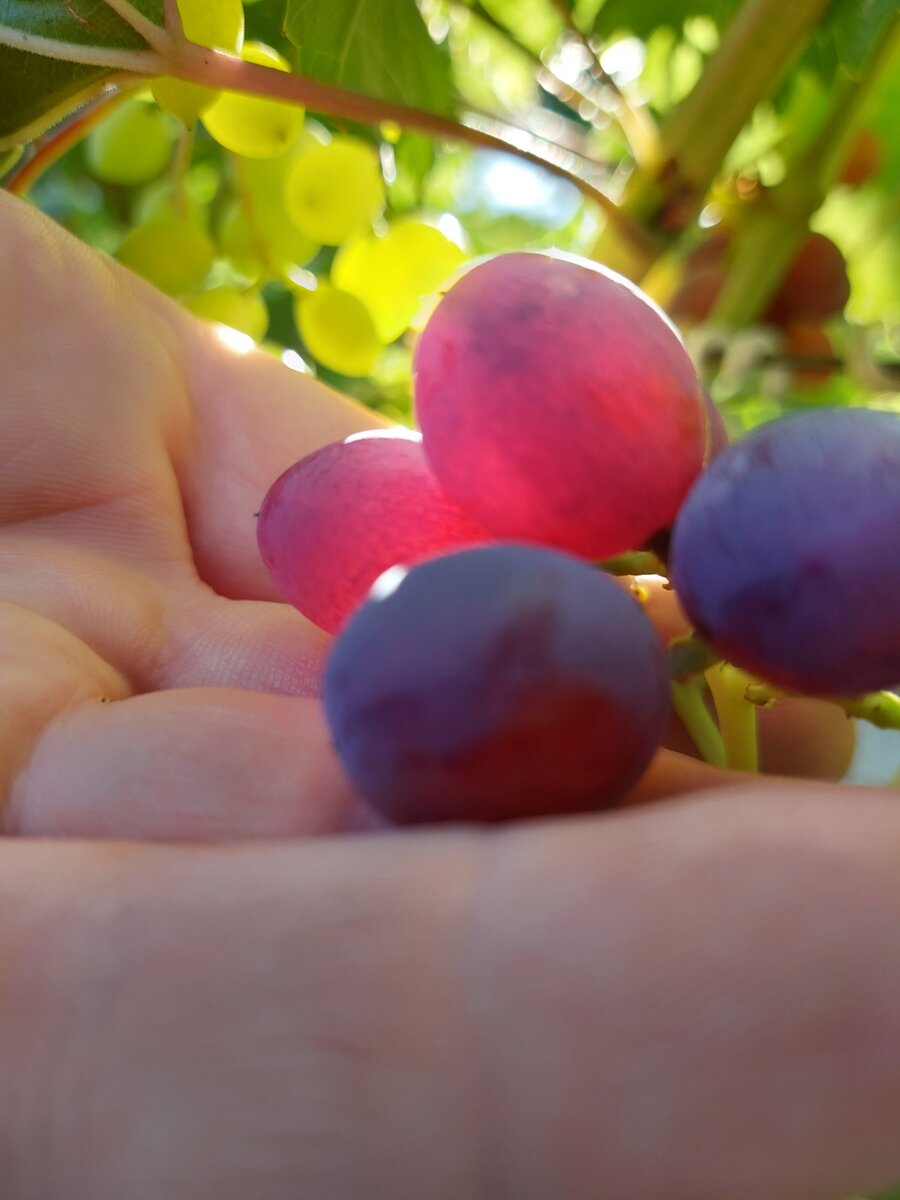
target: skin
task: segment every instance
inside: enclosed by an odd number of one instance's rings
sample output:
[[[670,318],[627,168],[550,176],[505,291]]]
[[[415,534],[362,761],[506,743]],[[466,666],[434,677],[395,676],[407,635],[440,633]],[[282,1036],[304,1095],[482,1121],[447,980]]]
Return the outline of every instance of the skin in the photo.
[[[8,834],[0,843],[0,1146],[4,1200],[153,1200],[165,1196],[218,1200],[375,1197],[441,1200],[648,1200],[835,1200],[900,1178],[900,810],[894,793],[721,775],[678,755],[661,753],[621,813],[503,829],[347,833],[367,820],[331,757],[314,693],[327,640],[274,599],[255,552],[252,516],[268,483],[298,456],[373,419],[261,355],[235,356],[214,334],[11,198],[0,195],[2,398],[0,405],[0,788]]]

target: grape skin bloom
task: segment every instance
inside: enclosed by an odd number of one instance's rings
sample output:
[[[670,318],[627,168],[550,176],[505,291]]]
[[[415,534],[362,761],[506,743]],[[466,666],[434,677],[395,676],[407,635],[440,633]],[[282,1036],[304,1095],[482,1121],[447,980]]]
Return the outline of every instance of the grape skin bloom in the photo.
[[[791,416],[762,426],[726,450],[709,466],[690,494],[675,524],[671,552],[672,582],[691,621],[730,661],[782,687],[822,695],[854,694],[896,686],[900,672],[900,415],[865,409],[827,409]]]
[[[507,543],[462,550],[435,557],[407,572],[395,568],[376,588],[336,640],[327,666],[324,694],[326,711],[338,752],[359,792],[392,821],[400,824],[451,821],[491,822],[600,809],[622,796],[645,769],[661,739],[668,712],[667,668],[662,642],[634,599],[609,577],[573,556],[541,547]]]
[[[696,373],[677,333],[662,312],[628,281],[587,261],[540,253],[511,253],[482,262],[463,274],[438,304],[418,341],[414,363],[416,409],[427,455],[447,492],[497,536],[537,541],[600,560],[635,548],[669,526],[704,460],[705,416]]]
[[[291,466],[268,490],[259,514],[258,540],[262,558],[283,597],[324,630],[334,633],[363,599],[378,575],[399,562],[414,562],[447,549],[489,540],[484,531],[444,494],[427,465],[419,435],[404,429],[370,431],[324,447]]]

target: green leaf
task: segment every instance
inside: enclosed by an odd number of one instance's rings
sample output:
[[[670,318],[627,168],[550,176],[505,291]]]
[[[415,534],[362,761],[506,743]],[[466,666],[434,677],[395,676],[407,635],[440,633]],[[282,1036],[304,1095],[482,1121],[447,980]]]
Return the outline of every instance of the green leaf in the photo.
[[[595,17],[591,31],[594,36],[605,39],[617,33],[627,32],[646,40],[658,27],[669,27],[679,31],[688,18],[699,16],[709,17],[722,27],[739,7],[739,0],[627,0],[606,0]]]
[[[298,64],[301,74],[371,96],[447,115],[452,111],[452,91],[448,55],[431,38],[414,0],[288,0],[285,22],[286,34],[298,48]]]
[[[130,63],[139,64],[148,47],[144,39],[103,0],[0,0],[0,149],[30,139],[78,105],[79,101],[110,75],[128,69]],[[160,26],[163,22],[163,0],[131,0],[138,13]]]
[[[876,43],[890,18],[900,13],[900,4],[895,0],[835,0],[830,15],[830,22],[839,63],[851,76],[858,76],[862,73],[871,50]]]

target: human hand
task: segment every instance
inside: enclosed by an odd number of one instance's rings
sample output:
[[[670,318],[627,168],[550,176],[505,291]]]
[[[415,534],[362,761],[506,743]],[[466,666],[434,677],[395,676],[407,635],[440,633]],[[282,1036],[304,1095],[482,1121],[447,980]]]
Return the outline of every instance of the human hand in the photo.
[[[831,1200],[900,1175],[897,1133],[899,969],[893,950],[900,816],[889,794],[729,780],[677,756],[661,756],[632,801],[713,785],[706,796],[590,820],[542,823],[489,835],[453,830],[214,849],[7,840],[0,849],[0,1156],[8,1198],[250,1197],[573,1197]],[[313,693],[326,639],[274,600],[256,556],[252,515],[268,483],[296,457],[373,419],[258,355],[241,359],[152,291],[96,258],[32,212],[0,195],[5,400],[0,408],[0,619],[2,626],[0,781],[8,832],[205,840],[336,832],[361,819],[329,749]]]

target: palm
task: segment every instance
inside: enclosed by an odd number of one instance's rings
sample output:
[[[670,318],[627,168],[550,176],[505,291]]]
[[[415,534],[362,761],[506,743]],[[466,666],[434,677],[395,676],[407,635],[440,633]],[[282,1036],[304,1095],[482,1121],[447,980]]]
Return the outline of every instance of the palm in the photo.
[[[0,412],[0,624],[4,658],[0,702],[5,715],[0,750],[0,795],[9,799],[8,826],[36,831],[148,833],[165,836],[296,831],[331,827],[340,820],[347,793],[327,752],[316,705],[302,699],[314,691],[325,636],[275,599],[255,548],[254,513],[268,485],[289,463],[315,447],[373,422],[371,417],[259,353],[243,358],[147,287],[66,240],[55,227],[13,200],[0,197],[0,260],[8,285],[0,297],[5,396]],[[254,805],[262,772],[267,772],[265,805]]]

